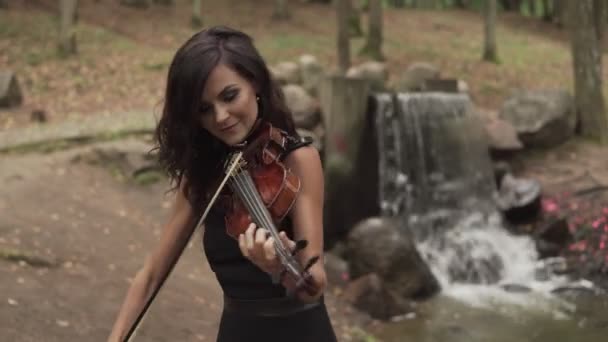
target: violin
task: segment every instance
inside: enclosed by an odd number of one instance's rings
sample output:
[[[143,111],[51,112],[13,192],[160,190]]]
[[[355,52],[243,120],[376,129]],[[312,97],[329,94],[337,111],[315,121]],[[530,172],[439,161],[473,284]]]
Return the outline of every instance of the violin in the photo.
[[[309,295],[314,295],[318,291],[308,270],[319,259],[318,255],[312,258],[303,266],[296,260],[295,255],[307,245],[306,239],[296,242],[295,250],[291,251],[283,244],[277,227],[293,207],[301,186],[299,177],[293,173],[280,161],[285,152],[289,139],[294,139],[285,132],[274,127],[269,123],[260,123],[251,135],[248,140],[236,147],[236,151],[229,156],[224,168],[227,175],[229,188],[222,197],[222,204],[226,210],[225,219],[226,233],[235,239],[247,229],[251,222],[255,223],[257,227],[265,227],[274,239],[276,252],[282,267],[280,274],[273,278],[273,282],[285,284],[289,295],[304,289]]]
[[[252,221],[259,227],[266,228],[274,239],[277,254],[282,266],[280,274],[273,277],[273,282],[283,284],[287,289],[288,297],[302,290],[313,297],[319,289],[309,272],[310,267],[319,260],[318,256],[313,257],[303,266],[296,260],[295,255],[306,246],[306,240],[297,241],[295,250],[291,251],[282,243],[277,226],[285,217],[295,202],[300,188],[300,179],[294,174],[280,161],[286,150],[288,140],[293,138],[283,131],[278,129],[267,123],[262,124],[258,122],[248,140],[238,146],[225,163],[224,168],[226,174],[218,186],[216,191],[209,201],[196,226],[199,227],[205,219],[214,203],[222,194],[220,203],[227,206],[225,220],[227,233],[235,239],[248,228]],[[142,309],[128,331],[123,341],[128,342],[133,339],[139,326],[152,303],[172,271],[187,244],[183,244],[179,252],[170,263],[168,271],[162,276],[158,285],[152,292]],[[190,240],[195,229],[193,229],[186,241]],[[227,182],[229,189],[224,189]]]

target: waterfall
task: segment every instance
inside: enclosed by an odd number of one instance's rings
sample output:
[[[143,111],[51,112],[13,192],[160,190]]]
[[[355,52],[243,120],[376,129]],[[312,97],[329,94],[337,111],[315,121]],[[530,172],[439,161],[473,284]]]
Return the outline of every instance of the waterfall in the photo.
[[[441,283],[444,293],[472,302],[482,298],[480,287],[492,293],[507,293],[501,289],[512,284],[531,291],[548,292],[566,279],[553,276],[539,259],[533,242],[528,236],[513,236],[502,225],[501,216],[493,202],[496,188],[487,145],[481,124],[467,95],[461,94],[434,93],[391,94],[383,93],[374,95],[376,132],[379,162],[379,202],[382,215],[400,217],[416,240],[419,251]]]

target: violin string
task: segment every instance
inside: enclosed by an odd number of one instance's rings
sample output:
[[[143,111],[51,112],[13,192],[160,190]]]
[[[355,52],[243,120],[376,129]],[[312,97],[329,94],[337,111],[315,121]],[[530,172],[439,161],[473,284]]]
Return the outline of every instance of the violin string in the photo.
[[[267,215],[264,214],[264,209],[266,208],[261,208],[261,203],[255,199],[255,193],[253,192],[258,190],[252,187],[252,182],[248,182],[249,178],[243,171],[238,177],[242,186],[243,190],[249,201],[250,205],[253,210],[258,222],[257,223],[270,231],[272,222],[269,222]]]
[[[245,202],[247,202],[252,215],[256,217],[256,221],[263,227],[267,229],[276,240],[280,239],[274,225],[264,213],[264,208],[260,208],[260,201],[256,201],[254,191],[257,191],[253,182],[246,170],[242,170],[244,171],[237,173],[234,177],[236,185],[241,191]],[[285,254],[284,249],[276,248],[280,254]],[[282,241],[278,241],[277,244],[282,244]]]
[[[264,228],[268,229],[273,234],[274,223],[270,219],[266,208],[260,206],[264,205],[260,195],[260,201],[254,201],[258,206],[258,211],[260,214],[260,218],[263,223]],[[245,187],[252,197],[256,198],[254,191],[257,191],[254,184],[252,179],[251,179],[250,175],[246,174],[242,174],[242,177],[246,185]],[[276,229],[274,229],[274,232],[276,232]],[[275,236],[275,239],[279,237]]]
[[[235,186],[239,192],[242,196],[244,201],[250,212],[250,213],[254,218],[257,224],[265,224],[261,214],[260,215],[259,209],[254,203],[254,199],[251,193],[247,189],[247,185],[243,181],[242,176],[242,172],[238,172],[234,177],[234,182]]]

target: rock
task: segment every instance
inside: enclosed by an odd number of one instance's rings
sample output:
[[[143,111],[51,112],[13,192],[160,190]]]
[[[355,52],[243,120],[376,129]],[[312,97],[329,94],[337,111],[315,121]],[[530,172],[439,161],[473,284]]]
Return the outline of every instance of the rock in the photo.
[[[497,207],[503,211],[507,220],[511,223],[516,224],[528,223],[537,218],[540,213],[541,205],[541,187],[540,182],[530,179],[515,178],[510,174],[506,174],[503,178],[498,192],[495,197]]]
[[[301,77],[300,68],[298,64],[293,62],[281,62],[274,66],[270,67],[271,72],[276,81],[278,81],[280,85],[295,84],[301,84]]]
[[[18,106],[22,104],[23,100],[23,95],[16,76],[14,72],[6,70],[0,72],[0,107],[9,108]]]
[[[346,76],[350,78],[356,78],[368,80],[370,83],[370,89],[373,91],[384,91],[386,88],[386,83],[388,79],[388,72],[385,63],[378,62],[374,61],[368,61],[356,66],[351,67],[347,72]]]
[[[36,109],[31,112],[30,119],[33,123],[34,122],[44,123],[48,121],[48,117],[46,111],[41,109]]]
[[[383,320],[388,320],[392,317],[409,313],[413,311],[413,306],[407,301],[395,295],[385,287],[381,278],[374,273],[371,273],[360,277],[347,285],[342,296],[348,302],[358,309],[368,313],[372,318]]]
[[[561,253],[574,239],[569,229],[567,220],[564,218],[559,218],[546,223],[536,231],[534,235],[538,252],[541,258],[554,257],[560,255]]]
[[[439,78],[440,74],[438,69],[434,66],[428,63],[422,62],[418,62],[411,64],[403,74],[401,78],[396,87],[397,91],[402,92],[423,91],[425,82],[430,79],[435,79]]]
[[[448,272],[451,282],[481,284],[496,284],[501,278],[502,270],[504,269],[504,265],[499,255],[493,252],[493,248],[487,241],[477,240],[469,240],[456,243],[446,242],[446,248],[452,255],[449,259]],[[470,253],[474,250],[479,251],[483,251],[483,253]]]
[[[513,284],[515,283],[511,284],[502,284],[500,287],[507,292],[512,293],[527,293],[532,292],[530,288],[524,285],[518,284]]]
[[[574,108],[574,101],[571,95],[565,90],[559,90],[553,91],[547,90],[545,91],[526,91],[518,93],[506,100],[499,113],[499,118],[511,123],[515,128],[520,139],[526,147],[551,147],[563,143],[575,134],[576,114]]]
[[[506,174],[510,174],[512,171],[511,165],[506,162],[503,161],[493,162],[493,169],[495,180],[496,188],[499,188],[502,182],[502,180]]]
[[[319,108],[319,103],[306,92],[301,86],[293,84],[289,84],[282,87],[283,92],[285,96],[285,100],[288,108],[292,111],[296,127],[311,130],[319,123],[321,119]]]
[[[491,150],[500,151],[515,151],[523,149],[524,146],[520,140],[519,140],[517,132],[513,126],[507,121],[499,119],[496,119],[484,124],[485,132],[488,138],[488,145]]]
[[[157,163],[156,158],[151,155],[128,150],[124,150],[120,148],[108,147],[94,147],[89,150],[76,155],[72,160],[73,163],[84,162],[91,165],[101,166],[108,169],[112,174],[120,179],[132,179],[137,183],[146,184],[153,178],[157,180],[160,179],[156,175],[160,169]]]
[[[403,298],[424,298],[432,295],[439,291],[440,287],[438,282],[418,252],[412,238],[401,232],[396,220],[386,217],[372,217],[357,223],[350,232],[347,239],[347,256],[352,278],[358,277],[371,273],[375,273],[382,279],[388,290]]]
[[[519,139],[517,132],[510,122],[500,119],[495,111],[479,108],[475,110],[475,115],[479,118],[483,125],[489,148],[491,153],[495,153],[517,151],[523,149],[524,145]]]
[[[327,275],[328,282],[333,285],[343,286],[347,285],[350,278],[348,263],[344,260],[336,255],[330,252],[326,252],[324,255],[325,270]]]
[[[315,56],[309,55],[302,55],[299,59],[299,63],[302,85],[303,88],[309,93],[314,96],[318,94],[318,87],[324,76],[324,69],[317,60]]]

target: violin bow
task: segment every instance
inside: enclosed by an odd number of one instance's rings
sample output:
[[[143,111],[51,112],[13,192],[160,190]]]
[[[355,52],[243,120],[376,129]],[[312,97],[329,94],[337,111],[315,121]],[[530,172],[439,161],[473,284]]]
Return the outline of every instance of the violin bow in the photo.
[[[192,237],[194,233],[203,222],[208,214],[211,208],[227,182],[238,166],[242,156],[242,152],[237,152],[232,159],[225,176],[212,197],[196,225],[189,234],[184,244],[174,260],[172,260],[169,268],[162,278],[158,285],[147,300],[144,306],[131,326],[123,340],[123,342],[131,342],[134,337],[135,337],[141,323],[142,323],[149,308],[165,282],[169,277],[174,268]]]

